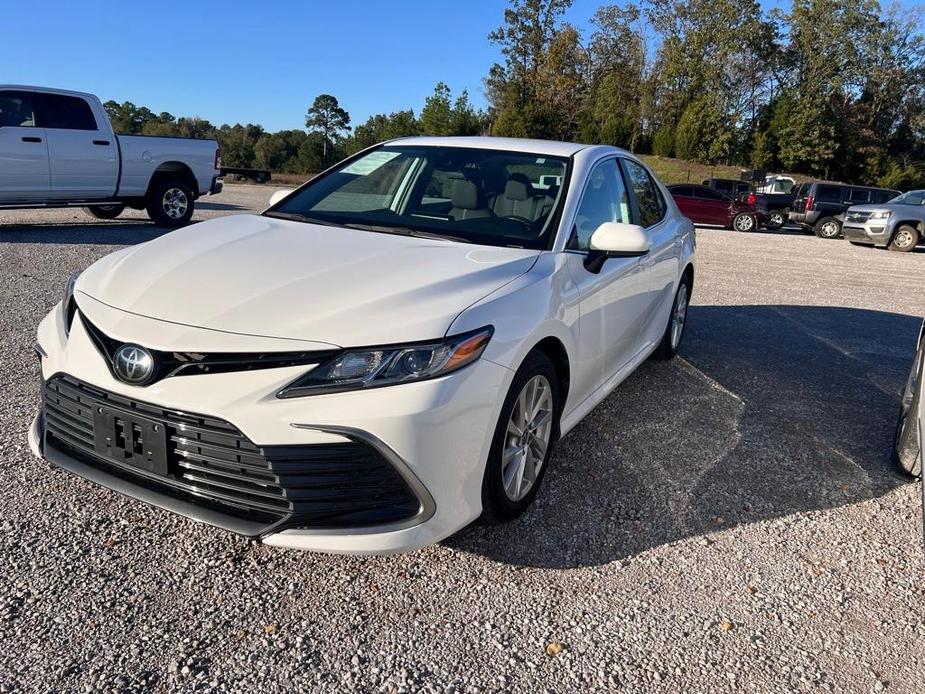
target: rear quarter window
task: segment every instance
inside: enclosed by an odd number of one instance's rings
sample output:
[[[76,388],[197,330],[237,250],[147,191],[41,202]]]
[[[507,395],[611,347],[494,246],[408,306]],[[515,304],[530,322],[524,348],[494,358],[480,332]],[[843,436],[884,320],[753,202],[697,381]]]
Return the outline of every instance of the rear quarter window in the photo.
[[[840,202],[842,198],[843,189],[837,186],[829,186],[821,185],[817,187],[815,197],[816,201]]]

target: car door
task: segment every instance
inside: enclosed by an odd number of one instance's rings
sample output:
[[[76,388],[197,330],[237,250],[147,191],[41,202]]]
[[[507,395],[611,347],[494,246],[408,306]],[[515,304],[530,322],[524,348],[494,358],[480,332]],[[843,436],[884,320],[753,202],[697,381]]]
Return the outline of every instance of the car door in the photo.
[[[649,305],[649,286],[642,270],[642,258],[636,257],[606,259],[598,273],[587,269],[585,263],[590,251],[590,238],[594,231],[605,222],[633,222],[627,187],[616,158],[609,158],[595,164],[586,182],[572,227],[572,232],[566,251],[569,272],[578,289],[580,297],[579,361],[589,366],[582,373],[587,382],[575,384],[576,392],[589,393],[631,362],[639,348],[638,335]]]
[[[730,200],[720,192],[704,187],[695,187],[694,191],[698,201],[703,217],[702,223],[725,226],[729,224],[730,211]]]
[[[50,188],[49,159],[45,130],[36,126],[32,92],[18,90],[0,90],[0,202],[8,203],[48,198]]]
[[[47,134],[52,198],[75,199],[95,199],[111,197],[115,192],[118,170],[118,150],[114,137],[108,129],[101,130],[91,107],[85,98],[77,96],[36,92],[35,98],[38,123],[44,127]]]
[[[649,289],[649,306],[640,327],[639,348],[643,349],[660,340],[667,324],[669,311],[674,299],[675,284],[680,274],[680,259],[683,240],[677,219],[667,216],[668,208],[660,188],[647,168],[633,159],[623,158],[619,161],[623,167],[633,203],[633,214],[634,222],[645,229],[650,238],[650,251],[641,261],[643,279]]]

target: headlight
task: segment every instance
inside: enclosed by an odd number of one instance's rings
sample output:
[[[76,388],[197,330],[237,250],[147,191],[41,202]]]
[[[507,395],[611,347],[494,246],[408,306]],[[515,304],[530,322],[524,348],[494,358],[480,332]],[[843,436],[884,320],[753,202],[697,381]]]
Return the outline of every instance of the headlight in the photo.
[[[871,220],[884,220],[889,218],[892,213],[888,210],[877,210],[872,213],[869,218]]]
[[[378,387],[434,378],[448,374],[476,361],[482,354],[492,335],[494,329],[490,326],[430,343],[366,349],[353,349],[347,350],[324,362],[277,393],[278,398],[289,398],[324,393],[330,393]]]
[[[80,271],[73,273],[69,278],[67,283],[62,301],[62,307],[64,322],[64,327],[65,335],[69,335],[72,322],[77,309],[76,302],[74,299],[74,290]]]

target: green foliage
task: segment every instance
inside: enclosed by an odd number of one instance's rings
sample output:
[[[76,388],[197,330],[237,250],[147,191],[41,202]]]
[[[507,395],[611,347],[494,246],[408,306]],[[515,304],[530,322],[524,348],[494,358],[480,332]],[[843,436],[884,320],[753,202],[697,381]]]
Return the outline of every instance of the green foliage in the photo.
[[[652,141],[652,151],[656,156],[667,157],[675,157],[675,133],[674,128],[667,126],[662,126],[655,134]]]
[[[305,124],[310,131],[321,134],[322,141],[322,160],[326,163],[331,163],[328,156],[329,152],[329,144],[332,155],[337,138],[350,130],[350,117],[348,112],[341,108],[336,97],[328,94],[322,94],[317,96],[306,114]]]

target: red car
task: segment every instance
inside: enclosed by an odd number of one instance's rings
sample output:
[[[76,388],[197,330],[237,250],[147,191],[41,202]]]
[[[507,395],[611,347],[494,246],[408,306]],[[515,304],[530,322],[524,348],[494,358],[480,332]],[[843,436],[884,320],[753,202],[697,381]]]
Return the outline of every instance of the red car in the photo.
[[[755,206],[728,196],[721,192],[705,186],[690,184],[679,184],[667,186],[681,212],[696,224],[718,225],[738,231],[755,231],[761,221],[761,214]]]

